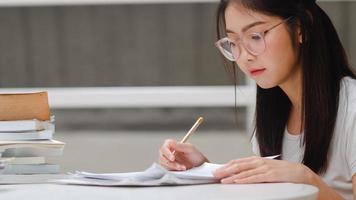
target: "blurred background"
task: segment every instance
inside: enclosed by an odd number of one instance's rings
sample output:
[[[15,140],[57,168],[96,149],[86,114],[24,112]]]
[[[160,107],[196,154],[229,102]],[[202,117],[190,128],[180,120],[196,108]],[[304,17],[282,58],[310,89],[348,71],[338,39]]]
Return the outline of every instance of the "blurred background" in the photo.
[[[234,87],[224,68],[222,59],[215,47],[215,10],[218,2],[211,0],[193,1],[127,1],[113,0],[105,2],[101,1],[71,1],[1,0],[0,5],[0,86],[7,89],[30,88],[39,88],[84,89],[106,88],[114,90],[121,88],[178,87],[188,91],[190,87],[204,88],[208,86],[226,86],[231,93],[231,102],[233,102]],[[240,104],[236,111],[233,103],[227,105],[181,106],[101,106],[71,107],[52,106],[52,113],[56,118],[56,139],[66,142],[64,154],[61,158],[53,158],[53,162],[59,163],[63,172],[82,170],[100,172],[130,171],[144,169],[157,160],[159,147],[167,137],[180,140],[200,115],[206,120],[190,139],[212,162],[223,163],[232,159],[251,155],[249,124],[253,99],[248,99],[245,105]],[[356,62],[356,29],[353,22],[356,18],[356,2],[320,1],[319,4],[331,17],[338,31],[353,66]],[[239,87],[252,84],[239,72]],[[83,103],[92,100],[83,98]],[[201,98],[201,103],[208,100]],[[237,94],[237,99],[243,98]]]

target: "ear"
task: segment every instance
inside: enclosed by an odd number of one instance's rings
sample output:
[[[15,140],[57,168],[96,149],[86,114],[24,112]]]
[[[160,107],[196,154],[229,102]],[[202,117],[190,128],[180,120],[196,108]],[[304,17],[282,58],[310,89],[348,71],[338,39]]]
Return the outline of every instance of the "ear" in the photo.
[[[303,37],[299,26],[297,30],[298,32],[298,40],[299,44],[302,44],[303,42]]]
[[[302,44],[305,38],[303,38],[303,35],[301,29],[301,24],[299,20],[297,20],[296,25],[295,32],[298,33],[294,35],[296,43],[298,44]]]

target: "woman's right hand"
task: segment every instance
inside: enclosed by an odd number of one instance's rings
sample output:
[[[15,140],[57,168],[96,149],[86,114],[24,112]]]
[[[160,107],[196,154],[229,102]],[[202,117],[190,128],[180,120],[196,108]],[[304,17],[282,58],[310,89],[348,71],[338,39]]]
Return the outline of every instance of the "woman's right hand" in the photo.
[[[189,143],[181,143],[171,139],[167,139],[160,148],[159,151],[159,164],[164,167],[168,170],[173,170],[180,171],[189,169],[195,167],[199,166],[205,162],[208,162],[207,158],[193,145]]]

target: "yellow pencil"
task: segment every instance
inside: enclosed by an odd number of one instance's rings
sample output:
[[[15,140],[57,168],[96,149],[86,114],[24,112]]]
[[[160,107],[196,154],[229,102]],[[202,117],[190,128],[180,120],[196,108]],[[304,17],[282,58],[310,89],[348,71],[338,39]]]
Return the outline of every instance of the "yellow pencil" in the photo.
[[[183,143],[185,143],[188,139],[191,134],[195,132],[198,127],[203,121],[203,117],[199,117],[195,123],[191,128],[180,142]]]
[[[203,117],[199,117],[192,127],[191,128],[180,142],[181,143],[185,143],[188,139],[191,134],[195,132],[198,127],[203,121]],[[171,152],[174,154],[172,155],[175,155],[175,151]]]

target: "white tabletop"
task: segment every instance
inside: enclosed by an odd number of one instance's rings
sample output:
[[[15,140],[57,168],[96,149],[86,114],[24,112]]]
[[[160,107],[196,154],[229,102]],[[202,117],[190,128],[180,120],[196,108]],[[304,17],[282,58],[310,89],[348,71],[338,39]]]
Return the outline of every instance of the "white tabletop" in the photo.
[[[0,199],[13,200],[25,199],[46,200],[74,200],[83,199],[88,200],[95,199],[112,200],[125,199],[133,200],[137,199],[154,200],[161,200],[159,199],[170,200],[197,199],[212,200],[238,199],[261,200],[271,199],[276,200],[280,199],[299,200],[314,200],[317,198],[318,188],[309,185],[286,183],[274,183],[272,184],[260,184],[238,185],[211,184],[205,185],[179,186],[147,187],[106,187],[84,186],[65,185],[53,184],[33,184],[11,185],[0,185]]]

